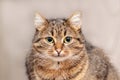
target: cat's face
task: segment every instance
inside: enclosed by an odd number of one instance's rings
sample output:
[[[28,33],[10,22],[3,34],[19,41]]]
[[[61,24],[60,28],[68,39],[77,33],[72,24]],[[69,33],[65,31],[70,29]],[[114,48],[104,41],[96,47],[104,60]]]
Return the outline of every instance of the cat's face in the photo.
[[[80,29],[81,23],[80,18],[80,14],[76,14],[72,16],[68,19],[64,20],[65,19],[57,19],[47,20],[39,15],[40,14],[36,14],[35,19],[36,32],[35,37],[33,44],[33,45],[35,49],[40,55],[42,57],[48,58],[53,60],[56,61],[63,61],[67,59],[71,59],[75,57],[80,54],[80,53],[83,49],[84,45],[82,42],[82,37],[80,33]]]

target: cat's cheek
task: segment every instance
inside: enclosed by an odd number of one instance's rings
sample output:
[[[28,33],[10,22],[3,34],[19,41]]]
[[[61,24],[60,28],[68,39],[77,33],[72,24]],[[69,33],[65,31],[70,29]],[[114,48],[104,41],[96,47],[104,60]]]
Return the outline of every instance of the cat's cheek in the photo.
[[[62,51],[61,54],[65,56],[67,56],[71,53],[68,51]]]
[[[49,56],[55,57],[59,55],[58,54],[56,51],[52,51],[54,52],[49,53],[48,52]]]

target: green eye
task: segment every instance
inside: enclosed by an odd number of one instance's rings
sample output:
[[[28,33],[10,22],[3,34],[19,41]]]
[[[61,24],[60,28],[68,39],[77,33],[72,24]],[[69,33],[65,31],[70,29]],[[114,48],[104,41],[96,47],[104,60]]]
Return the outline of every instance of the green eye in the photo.
[[[46,41],[50,43],[53,43],[54,41],[52,37],[46,37]]]
[[[72,39],[73,38],[68,36],[64,39],[64,43],[70,43]]]

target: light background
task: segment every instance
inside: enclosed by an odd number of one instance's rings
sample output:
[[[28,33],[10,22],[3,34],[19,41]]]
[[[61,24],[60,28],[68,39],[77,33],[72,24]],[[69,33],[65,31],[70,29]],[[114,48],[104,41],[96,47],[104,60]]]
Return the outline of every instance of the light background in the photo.
[[[33,20],[34,12],[38,11],[47,18],[68,17],[74,12],[78,10],[81,10],[83,15],[82,20],[83,20],[83,24],[82,28],[85,35],[86,39],[95,45],[100,47],[105,50],[105,51],[110,58],[111,61],[117,69],[119,72],[120,70],[120,58],[119,60],[120,54],[120,0],[70,0],[28,0],[1,0],[0,3],[0,80],[27,80],[27,78],[25,72],[25,68],[24,64],[25,60],[25,57],[29,50],[31,45],[31,42],[34,32]]]

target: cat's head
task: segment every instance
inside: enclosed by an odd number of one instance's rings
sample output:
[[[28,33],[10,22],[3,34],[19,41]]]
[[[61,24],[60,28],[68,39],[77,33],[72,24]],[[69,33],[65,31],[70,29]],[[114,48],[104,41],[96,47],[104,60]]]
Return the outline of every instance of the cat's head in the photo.
[[[49,19],[49,20],[43,17],[38,13],[35,14],[35,22],[34,20],[36,31],[35,36],[33,42],[33,48],[39,53],[41,57],[43,57],[51,59],[55,61],[63,61],[69,59],[71,59],[75,57],[80,54],[81,51],[83,51],[84,45],[84,39],[81,32],[81,14],[78,12],[75,13],[67,19]]]

